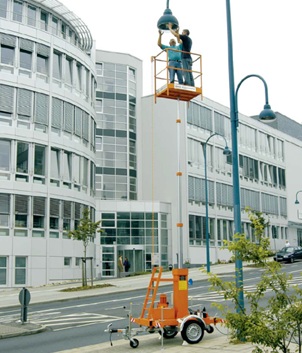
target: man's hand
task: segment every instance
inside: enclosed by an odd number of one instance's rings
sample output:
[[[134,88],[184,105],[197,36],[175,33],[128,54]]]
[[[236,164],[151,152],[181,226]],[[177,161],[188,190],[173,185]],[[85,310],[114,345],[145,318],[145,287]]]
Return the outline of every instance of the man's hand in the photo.
[[[162,36],[164,32],[159,29],[158,31],[160,36]]]

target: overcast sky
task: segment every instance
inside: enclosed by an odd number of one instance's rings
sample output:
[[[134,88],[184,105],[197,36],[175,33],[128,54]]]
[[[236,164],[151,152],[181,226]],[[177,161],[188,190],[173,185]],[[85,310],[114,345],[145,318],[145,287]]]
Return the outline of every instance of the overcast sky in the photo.
[[[302,123],[302,39],[301,0],[231,0],[235,86],[248,74],[259,74],[266,80],[269,90],[269,99],[272,109]],[[82,19],[89,28],[96,43],[97,49],[131,54],[143,61],[144,81],[144,95],[152,94],[152,68],[150,58],[161,51],[157,46],[158,33],[157,22],[166,8],[167,0],[59,0],[69,9]],[[228,60],[227,45],[226,4],[225,0],[169,0],[169,6],[178,21],[181,29],[188,28],[193,42],[192,52],[202,54],[203,90],[204,96],[229,107]],[[238,94],[238,107],[240,112],[247,115],[257,115],[264,107],[264,90],[262,82],[256,78],[250,78],[243,83]],[[168,44],[171,35],[167,31],[161,41]]]

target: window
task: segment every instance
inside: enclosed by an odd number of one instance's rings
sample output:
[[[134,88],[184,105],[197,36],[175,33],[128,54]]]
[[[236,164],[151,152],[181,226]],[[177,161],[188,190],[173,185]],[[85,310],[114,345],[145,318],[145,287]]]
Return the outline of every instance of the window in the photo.
[[[57,98],[52,97],[52,119],[51,123],[52,127],[60,130],[62,126],[63,116],[63,101]]]
[[[7,10],[7,0],[0,0],[0,17],[5,18],[6,18]]]
[[[48,18],[48,14],[46,12],[42,11],[41,10],[40,19],[40,28],[43,30],[47,31]]]
[[[33,199],[33,228],[44,229],[45,219],[45,198],[43,197],[34,196]],[[44,231],[37,231],[33,230],[33,237],[44,237]]]
[[[64,103],[64,125],[63,127],[65,132],[72,133],[73,131],[74,113],[74,107],[72,104],[65,102]]]
[[[59,80],[61,80],[62,76],[62,54],[56,51],[55,51],[53,55],[53,77]]]
[[[66,37],[66,25],[63,23],[62,22],[61,29],[61,33],[63,38],[65,39]]]
[[[70,152],[64,151],[63,160],[63,176],[64,184],[69,184],[71,183],[72,167],[72,155]]]
[[[72,58],[66,57],[65,74],[65,83],[72,85],[73,79],[73,62]]]
[[[73,183],[76,184],[80,184],[81,179],[80,178],[81,165],[80,160],[80,156],[76,154],[73,155],[72,167],[72,171]]]
[[[16,48],[4,45],[1,45],[1,63],[7,65],[13,66],[14,65],[15,49]]]
[[[19,180],[28,181],[28,171],[29,173],[28,167],[29,149],[29,145],[28,143],[18,142],[17,145],[16,167],[16,179]]]
[[[64,266],[71,266],[72,258],[70,257],[64,257]]]
[[[27,70],[31,70],[32,68],[32,53],[24,50],[20,49],[20,68],[26,69]]]
[[[35,96],[35,112],[34,117],[35,127],[38,126],[36,127],[43,125],[44,127],[49,125],[48,121],[49,119],[48,115],[49,109],[49,98],[48,96],[41,93],[36,93]]]
[[[46,75],[48,75],[48,57],[44,57],[44,56],[38,54],[37,57],[37,72]]]
[[[18,22],[22,22],[22,15],[23,7],[23,3],[18,1],[14,1],[13,6],[13,20]]]
[[[0,257],[0,286],[2,285],[6,285],[7,283],[7,257],[1,256]]]
[[[76,67],[77,65],[77,77],[76,88],[81,91],[82,89],[82,67],[81,63],[77,62]]]
[[[45,146],[37,145],[35,145],[34,160],[34,174],[36,175],[45,176]]]
[[[135,73],[135,69],[131,68],[129,68],[129,80],[132,81],[136,81]]]
[[[9,86],[5,85],[0,85],[0,122],[2,121],[3,122],[10,123],[11,118],[14,111],[14,91],[15,93],[14,87]]]
[[[15,227],[20,228],[26,228],[28,225],[27,216],[28,218],[28,196],[22,195],[15,195]]]
[[[31,26],[36,26],[36,8],[30,5],[28,5],[27,14],[27,24]]]
[[[87,158],[83,157],[82,158],[82,185],[87,188],[88,184],[89,167],[89,160]]]
[[[57,18],[53,16],[52,19],[52,34],[57,35],[58,35],[58,20]]]
[[[59,230],[60,209],[60,200],[56,199],[50,199],[50,210],[49,212],[50,216],[49,223],[49,228],[53,230]]]
[[[26,257],[16,256],[15,261],[15,284],[18,285],[25,285],[26,283]]]
[[[0,173],[3,171],[7,171],[7,173],[10,169],[10,141],[8,140],[4,140],[0,139]]]
[[[57,187],[58,185],[59,187],[60,175],[60,150],[51,148],[51,163],[50,167],[51,169],[50,171],[51,183],[55,183]]]
[[[0,225],[1,229],[3,227],[7,228],[9,225],[10,207],[10,195],[8,194],[0,194]],[[4,231],[2,232],[2,230],[0,231],[0,235],[8,235],[8,231]]]
[[[63,230],[65,231],[69,231],[71,228],[71,214],[72,202],[70,201],[63,201]]]

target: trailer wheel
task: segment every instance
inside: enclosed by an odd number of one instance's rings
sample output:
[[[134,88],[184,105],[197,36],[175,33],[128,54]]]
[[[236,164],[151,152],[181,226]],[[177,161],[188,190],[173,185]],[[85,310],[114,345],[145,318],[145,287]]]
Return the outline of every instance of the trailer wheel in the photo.
[[[204,335],[204,326],[201,322],[194,320],[190,320],[186,322],[185,322],[182,330],[181,333],[182,338],[188,343],[191,344],[195,344],[199,343],[202,339]]]
[[[139,341],[137,339],[133,338],[134,339],[130,339],[130,347],[135,348],[137,348],[139,345]]]
[[[163,330],[163,336],[165,339],[169,339],[173,338],[177,335],[178,331],[177,331],[176,327],[172,327],[171,329],[165,328]],[[159,332],[161,336],[161,331],[159,331]]]

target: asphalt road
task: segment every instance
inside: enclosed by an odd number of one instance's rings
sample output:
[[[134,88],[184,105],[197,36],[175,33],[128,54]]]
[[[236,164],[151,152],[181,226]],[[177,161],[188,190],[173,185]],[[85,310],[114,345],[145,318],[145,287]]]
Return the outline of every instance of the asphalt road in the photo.
[[[0,352],[9,353],[53,353],[65,349],[70,349],[108,341],[109,346],[109,335],[103,331],[109,323],[118,328],[124,328],[128,323],[127,313],[131,312],[134,317],[139,316],[147,290],[137,290],[130,290],[127,294],[121,293],[102,295],[95,297],[57,302],[29,305],[28,320],[48,326],[48,331],[36,335],[24,336],[1,340]],[[217,310],[211,307],[212,303],[223,302],[227,305],[234,305],[230,302],[225,301],[222,295],[210,290],[210,286],[207,280],[194,282],[189,288],[189,306],[196,309],[206,307],[211,316],[217,315]],[[301,276],[302,266],[300,261],[293,264],[283,266],[284,270],[294,275],[293,283],[302,286],[302,280]],[[252,291],[259,279],[260,273],[259,269],[245,272],[244,281],[245,289]],[[20,318],[20,308],[0,309],[0,322],[9,322]],[[171,286],[158,288],[160,292],[165,292],[168,297],[172,294]],[[232,280],[234,275],[225,275],[224,280]],[[265,301],[272,294],[267,293]]]

